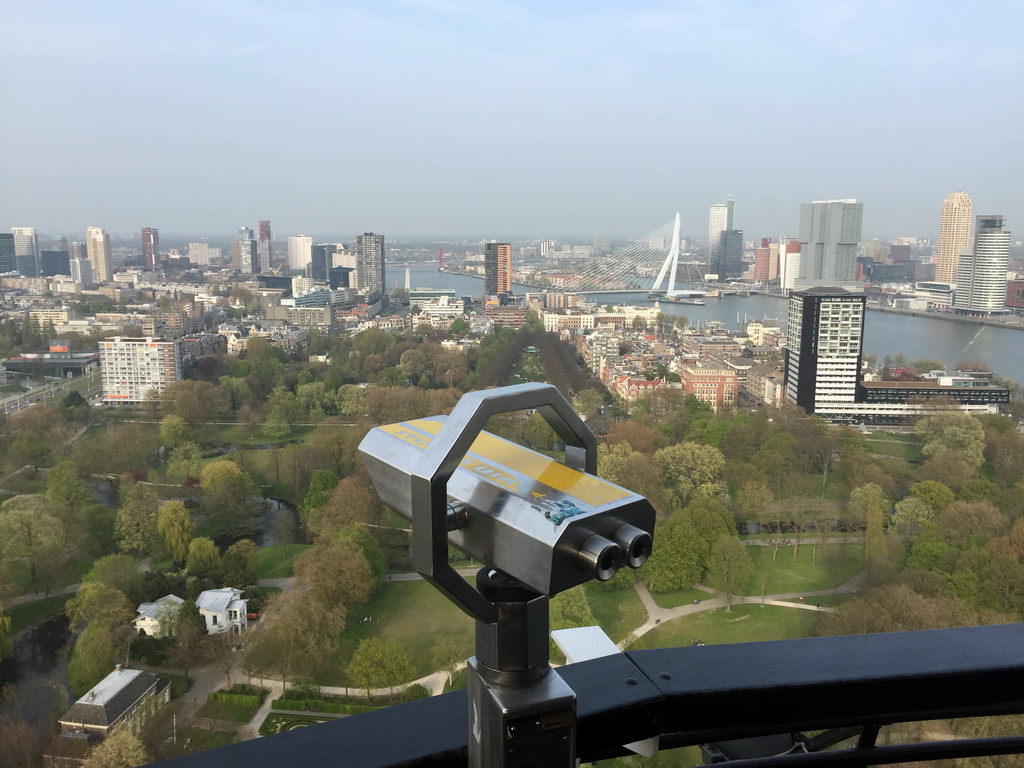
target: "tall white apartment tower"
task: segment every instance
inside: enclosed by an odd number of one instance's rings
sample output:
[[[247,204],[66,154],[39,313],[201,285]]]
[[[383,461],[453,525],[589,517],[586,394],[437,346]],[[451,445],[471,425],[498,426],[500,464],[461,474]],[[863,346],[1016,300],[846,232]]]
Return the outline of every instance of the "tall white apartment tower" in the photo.
[[[826,417],[834,406],[855,403],[860,377],[866,297],[862,294],[854,294],[837,287],[817,287],[792,293],[789,302],[785,379],[786,400],[804,408],[808,414],[820,414]]]
[[[953,306],[958,312],[977,314],[989,314],[1004,312],[1007,292],[1007,273],[1009,258],[1010,232],[1003,229],[1003,217],[999,215],[979,215],[975,222],[974,249],[964,249],[959,255]]]
[[[105,339],[99,343],[103,401],[109,404],[137,405],[150,400],[160,400],[168,386],[181,380],[181,358],[180,341],[154,337],[115,337]]]
[[[295,271],[301,271],[304,275],[312,259],[312,237],[300,235],[298,236],[290,236],[287,238],[288,260],[289,269]]]
[[[856,261],[861,234],[864,204],[854,199],[817,201],[801,205],[799,236],[801,247],[800,269],[804,279],[821,284],[831,284],[853,281],[856,277]]]
[[[708,263],[709,269],[713,269],[713,265],[717,265],[720,260],[723,243],[722,236],[723,231],[734,229],[734,201],[729,200],[722,203],[713,203],[710,207],[708,239]]]
[[[956,283],[959,257],[961,251],[971,247],[972,202],[968,195],[962,192],[956,192],[947,196],[943,203],[940,216],[940,225],[936,257],[937,261],[935,281],[947,283]]]
[[[109,235],[100,227],[89,227],[86,231],[86,243],[87,257],[92,264],[94,280],[98,283],[104,283],[112,281],[113,269]]]
[[[12,231],[14,242],[16,265],[18,272],[25,277],[38,277],[40,273],[39,268],[39,261],[40,257],[36,233],[34,227],[13,227]]]

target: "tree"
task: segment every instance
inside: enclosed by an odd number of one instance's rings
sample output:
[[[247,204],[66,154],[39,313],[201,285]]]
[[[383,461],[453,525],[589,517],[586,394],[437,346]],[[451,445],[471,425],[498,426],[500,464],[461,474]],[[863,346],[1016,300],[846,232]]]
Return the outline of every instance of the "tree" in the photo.
[[[824,635],[846,635],[930,629],[976,625],[980,623],[996,623],[993,616],[981,616],[962,600],[947,596],[926,597],[915,592],[903,583],[876,588],[822,616],[818,630]]]
[[[157,512],[157,532],[163,537],[165,548],[175,562],[182,564],[189,552],[189,545],[195,535],[195,525],[189,512],[182,502],[173,500],[162,503]]]
[[[133,557],[123,554],[114,554],[102,557],[95,561],[90,569],[82,578],[83,583],[97,583],[112,587],[127,596],[134,594],[142,576]]]
[[[198,444],[191,442],[183,442],[171,450],[167,463],[168,473],[174,476],[185,478],[199,476],[202,456]]]
[[[208,633],[205,621],[196,604],[192,601],[186,600],[179,608],[177,617],[175,622],[174,643],[169,653],[170,660],[183,670],[185,676],[188,680],[190,668],[203,664],[208,655]]]
[[[203,506],[206,519],[213,537],[238,537],[252,535],[258,532],[258,517],[262,512],[264,506],[257,487],[246,472],[234,461],[222,460],[207,465],[203,470],[200,484],[204,498]]]
[[[189,440],[189,429],[182,417],[174,414],[168,414],[162,419],[160,427],[160,438],[163,445],[170,449],[176,448]]]
[[[202,578],[211,577],[219,570],[220,562],[220,556],[216,545],[211,538],[204,537],[198,537],[192,539],[188,546],[186,568],[189,574]]]
[[[708,569],[708,583],[714,588],[726,594],[726,612],[731,612],[733,597],[746,587],[753,570],[752,565],[746,545],[735,536],[724,535],[718,538],[711,550]]]
[[[229,409],[223,392],[209,381],[186,379],[167,386],[164,390],[163,401],[165,411],[169,414],[178,416],[190,428],[194,430],[218,419]]]
[[[714,496],[725,460],[719,449],[692,442],[684,442],[661,449],[654,454],[654,459],[660,465],[665,478],[670,506],[678,508],[686,505],[690,500],[699,495]]]
[[[39,554],[46,547],[53,545],[63,545],[65,537],[65,529],[61,522],[52,514],[43,496],[31,494],[24,494],[7,500],[0,505],[0,553],[6,558],[14,560],[23,559],[28,561],[30,569],[30,579],[34,585],[37,581],[36,567]]]
[[[134,768],[150,763],[151,758],[137,735],[129,728],[123,728],[114,732],[94,748],[89,757],[83,764],[83,768]]]
[[[332,537],[343,528],[356,523],[368,523],[375,519],[381,504],[378,497],[368,485],[366,480],[358,476],[341,478],[326,505],[309,510],[304,510],[306,527],[317,537]]]
[[[45,496],[55,514],[68,529],[81,527],[82,510],[91,502],[90,485],[76,464],[69,459],[60,462],[48,471]]]
[[[980,466],[984,460],[985,434],[980,421],[971,415],[958,411],[944,411],[920,418],[915,425],[915,432],[925,440],[921,453],[927,457],[933,457],[941,450],[951,450],[973,467]]]
[[[455,635],[446,633],[436,636],[433,647],[433,665],[447,673],[450,684],[452,675],[460,663],[466,660],[468,655],[460,645]]]
[[[955,499],[955,493],[942,483],[937,481],[922,481],[911,486],[910,491],[913,496],[929,506],[934,513],[942,513]]]
[[[37,553],[35,561],[37,581],[44,588],[44,597],[48,598],[51,590],[63,572],[69,560],[68,552],[64,546],[58,543],[44,545]]]
[[[240,589],[256,583],[253,571],[257,547],[254,542],[248,539],[242,539],[229,547],[224,554],[222,562],[224,586],[233,586]]]
[[[112,630],[103,624],[90,624],[78,637],[71,654],[68,666],[68,681],[75,696],[81,696],[106,676],[110,672],[115,660],[117,649]]]
[[[938,525],[945,541],[955,548],[963,548],[979,545],[1006,532],[1009,527],[1009,519],[989,502],[975,502],[957,501],[950,505],[937,518]]]
[[[158,498],[155,492],[150,486],[131,482],[122,478],[121,503],[117,512],[115,527],[115,533],[119,541],[121,551],[145,553],[151,549],[157,534],[156,525]]]
[[[359,546],[350,539],[328,539],[319,542],[296,558],[293,569],[298,584],[302,585],[321,607],[340,605],[350,609],[365,603],[374,593],[377,583],[368,561]]]
[[[550,631],[579,627],[593,626],[597,623],[586,597],[582,585],[581,585],[559,593],[550,599],[549,606]]]
[[[346,670],[349,680],[357,687],[366,689],[368,699],[373,688],[391,688],[412,678],[415,672],[404,647],[394,640],[381,638],[361,639]]]
[[[912,495],[897,502],[891,522],[891,528],[903,535],[915,535],[928,523],[934,521],[936,513],[933,508],[916,496]]]
[[[124,593],[115,587],[99,582],[84,582],[74,597],[67,602],[67,613],[73,631],[78,631],[87,626],[100,626],[113,630],[131,621],[135,615],[135,608],[128,600]]]
[[[889,502],[881,488],[874,484],[868,484],[854,490],[851,494],[850,503],[850,510],[863,516],[866,525],[865,542],[865,562],[869,571],[877,569],[886,559],[887,553],[884,535],[884,511],[890,507]]]

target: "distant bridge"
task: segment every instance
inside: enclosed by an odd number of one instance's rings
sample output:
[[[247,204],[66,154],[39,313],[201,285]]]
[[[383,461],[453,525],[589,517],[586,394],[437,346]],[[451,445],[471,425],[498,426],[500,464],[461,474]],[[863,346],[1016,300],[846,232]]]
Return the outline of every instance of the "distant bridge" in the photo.
[[[677,212],[674,220],[606,256],[594,257],[574,275],[564,282],[562,287],[566,292],[591,294],[638,293],[654,292],[671,296],[703,296],[707,291],[707,286],[696,262],[692,261],[689,253],[683,251],[680,235],[680,217]],[[677,289],[676,284],[691,286]]]

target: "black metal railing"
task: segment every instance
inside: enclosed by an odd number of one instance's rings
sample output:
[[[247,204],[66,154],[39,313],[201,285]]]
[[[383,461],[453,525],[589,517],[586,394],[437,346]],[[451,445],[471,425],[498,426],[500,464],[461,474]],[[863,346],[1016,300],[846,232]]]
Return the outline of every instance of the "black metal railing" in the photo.
[[[981,755],[1024,754],[1024,737],[875,745],[879,729],[896,723],[1024,713],[1024,624],[637,651],[566,666],[555,670],[577,694],[577,753],[584,763],[628,754],[624,744],[659,736],[662,749],[783,735],[791,738],[795,753],[729,761],[734,765],[755,768],[782,766],[865,765]],[[467,708],[465,692],[457,692],[159,763],[168,768],[280,768],[284,766],[343,766],[354,768],[391,768],[399,766],[466,766]],[[856,748],[816,751],[857,735]],[[801,734],[818,729],[829,733],[809,739]],[[729,749],[716,751],[726,760]]]

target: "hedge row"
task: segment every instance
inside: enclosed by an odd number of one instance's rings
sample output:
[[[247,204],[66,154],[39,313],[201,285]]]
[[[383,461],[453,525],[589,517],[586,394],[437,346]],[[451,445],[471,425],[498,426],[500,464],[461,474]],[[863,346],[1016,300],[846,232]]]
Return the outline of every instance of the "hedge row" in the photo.
[[[261,700],[258,696],[217,692],[210,692],[208,695],[208,701],[214,701],[251,707],[258,709],[261,704]]]
[[[363,705],[331,702],[320,699],[276,699],[271,702],[272,709],[290,711],[308,711],[338,714],[360,714],[378,709],[378,707]]]

